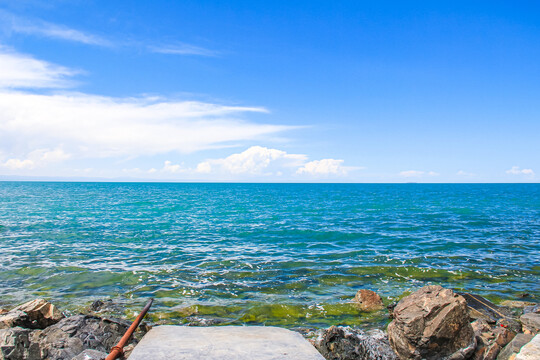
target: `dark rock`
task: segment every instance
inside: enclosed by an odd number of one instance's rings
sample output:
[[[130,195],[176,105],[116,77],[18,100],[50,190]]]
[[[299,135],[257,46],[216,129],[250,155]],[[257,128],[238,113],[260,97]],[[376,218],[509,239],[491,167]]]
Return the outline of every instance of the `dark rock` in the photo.
[[[523,332],[528,333],[536,334],[539,333],[540,329],[540,314],[531,312],[523,315],[520,318],[523,328]]]
[[[383,308],[384,306],[382,299],[378,294],[373,291],[365,289],[361,289],[356,293],[355,298],[355,302],[359,305],[361,310],[368,311],[373,311],[378,310]]]
[[[57,360],[70,359],[78,355],[86,349],[90,349],[107,352],[118,342],[128,328],[128,324],[116,322],[111,320],[88,315],[78,315],[65,318],[56,324],[49,327],[44,330],[38,330],[32,333],[30,337],[30,341],[39,345],[41,358],[53,360]]]
[[[513,314],[509,311],[505,309],[499,307],[483,297],[482,296],[468,293],[460,293],[460,295],[464,297],[467,302],[468,307],[470,308],[471,316],[474,319],[482,318],[490,323],[496,323],[499,319],[513,318]]]
[[[0,330],[0,360],[37,360],[41,359],[38,348],[30,342],[29,338],[32,330],[18,327],[17,327]]]
[[[429,360],[452,359],[466,359],[472,354],[476,346],[476,338],[470,323],[466,299],[449,289],[445,289],[440,286],[433,285],[424,287],[400,301],[394,310],[394,320],[388,325],[388,335],[391,346],[401,359],[425,359]]]
[[[71,360],[102,360],[109,354],[104,352],[96,350],[91,349],[87,349],[82,352],[78,355],[72,358]]]
[[[333,326],[328,329],[321,331],[317,339],[311,341],[324,358],[330,360],[397,360],[398,358],[390,346],[386,335],[380,330],[365,332],[347,327],[339,327]]]
[[[0,329],[19,326],[24,328],[37,329],[43,329],[58,322],[64,317],[59,310],[53,305],[43,299],[37,299],[19,306],[0,316]]]
[[[519,353],[520,349],[526,344],[533,338],[533,334],[527,334],[519,333],[501,350],[496,360],[508,360]]]

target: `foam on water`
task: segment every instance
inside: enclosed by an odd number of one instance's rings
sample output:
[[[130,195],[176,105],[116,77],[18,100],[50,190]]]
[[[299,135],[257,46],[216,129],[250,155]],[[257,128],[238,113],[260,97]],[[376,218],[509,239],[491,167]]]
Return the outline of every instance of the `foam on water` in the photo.
[[[366,314],[350,303],[357,289],[368,288],[378,291],[388,303],[405,292],[432,283],[481,294],[492,299],[513,298],[522,292],[538,298],[540,294],[540,184],[459,185],[243,184],[135,184],[101,183],[26,183],[2,182],[0,189],[0,306],[9,306],[37,296],[47,297],[74,311],[99,298],[112,297],[126,304],[129,315],[151,295],[157,298],[152,314],[155,321],[189,322],[194,317],[210,317],[229,324],[249,323],[288,326],[324,326],[330,324],[356,325],[362,323],[384,321],[384,314]]]

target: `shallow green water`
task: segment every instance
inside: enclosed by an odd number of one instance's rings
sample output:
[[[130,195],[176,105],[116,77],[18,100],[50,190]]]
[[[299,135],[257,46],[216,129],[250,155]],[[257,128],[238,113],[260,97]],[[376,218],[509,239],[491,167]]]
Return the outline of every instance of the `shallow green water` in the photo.
[[[481,294],[495,300],[515,297],[525,292],[537,300],[540,294],[540,184],[386,185],[370,184],[139,184],[97,183],[28,183],[2,182],[0,186],[0,306],[9,306],[37,296],[46,296],[70,311],[77,311],[97,299],[112,297],[125,306],[130,317],[151,295],[157,299],[152,310],[152,319],[157,322],[189,322],[193,317],[219,319],[225,323],[320,327],[332,324],[379,324],[385,322],[384,312],[372,314],[361,313],[350,301],[362,287],[377,290],[388,303],[403,293],[431,283]]]

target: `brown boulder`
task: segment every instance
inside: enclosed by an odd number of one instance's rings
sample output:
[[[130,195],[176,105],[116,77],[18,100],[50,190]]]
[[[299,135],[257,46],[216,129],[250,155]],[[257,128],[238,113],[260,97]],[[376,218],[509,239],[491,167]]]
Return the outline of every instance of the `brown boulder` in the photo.
[[[384,307],[383,301],[379,295],[373,291],[365,289],[361,289],[356,293],[355,298],[355,302],[359,304],[361,309],[365,311],[373,311],[381,309]]]
[[[451,290],[433,285],[424,287],[412,294],[402,299],[395,308],[393,312],[393,320],[388,327],[388,335],[391,346],[401,359],[424,359],[429,360],[456,359],[465,359],[472,354],[476,346],[476,339],[469,320],[469,315],[465,299]]]
[[[4,314],[0,315],[0,329],[2,329],[19,326],[24,328],[37,329],[43,329],[58,322],[64,317],[60,311],[53,305],[43,299],[37,299],[21,305]]]

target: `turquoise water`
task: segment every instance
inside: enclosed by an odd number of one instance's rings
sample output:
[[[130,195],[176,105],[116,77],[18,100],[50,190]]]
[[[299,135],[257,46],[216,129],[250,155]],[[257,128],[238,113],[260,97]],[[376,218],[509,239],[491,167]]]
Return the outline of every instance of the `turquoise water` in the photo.
[[[369,288],[378,291],[387,303],[425,284],[437,284],[484,295],[495,301],[528,293],[530,298],[540,298],[540,184],[188,184],[0,182],[0,306],[10,306],[40,295],[51,299],[67,310],[78,311],[96,299],[113,298],[127,307],[126,314],[130,315],[152,296],[157,299],[152,309],[152,321],[188,323],[193,317],[216,319],[225,323],[320,327],[335,324],[355,324],[385,322],[384,312],[364,314],[350,302],[358,289]]]

